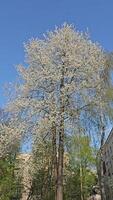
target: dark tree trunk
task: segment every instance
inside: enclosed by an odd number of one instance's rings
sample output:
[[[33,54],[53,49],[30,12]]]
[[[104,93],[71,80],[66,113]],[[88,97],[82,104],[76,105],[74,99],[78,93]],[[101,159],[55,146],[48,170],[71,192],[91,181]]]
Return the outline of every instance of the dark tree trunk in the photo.
[[[58,163],[57,178],[57,193],[56,200],[63,200],[63,171],[64,155],[64,90],[63,92],[64,84],[64,64],[62,70],[62,75],[60,87],[60,120],[59,133],[59,137],[58,152]]]
[[[53,152],[53,156],[52,154],[53,160],[52,158],[53,162],[53,171],[54,185],[55,196],[55,200],[57,199],[57,152],[56,137],[56,125],[53,121],[52,130],[52,140]]]
[[[58,168],[57,183],[57,196],[56,200],[63,200],[63,167],[64,153],[64,128],[62,127],[62,128],[59,133],[59,143],[58,158]],[[63,123],[62,121],[62,126],[65,126],[63,124]]]

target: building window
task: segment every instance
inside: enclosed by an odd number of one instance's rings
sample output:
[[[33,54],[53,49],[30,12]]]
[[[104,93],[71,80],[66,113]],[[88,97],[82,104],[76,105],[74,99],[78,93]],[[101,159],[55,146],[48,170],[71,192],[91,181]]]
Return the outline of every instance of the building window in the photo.
[[[106,156],[106,151],[105,153],[105,158]]]
[[[105,176],[106,172],[106,169],[105,160],[103,163],[103,173]]]
[[[109,157],[109,150],[107,152]]]
[[[110,153],[112,153],[112,149],[110,145]]]
[[[111,176],[110,171],[109,169],[108,171],[108,176],[110,177]]]

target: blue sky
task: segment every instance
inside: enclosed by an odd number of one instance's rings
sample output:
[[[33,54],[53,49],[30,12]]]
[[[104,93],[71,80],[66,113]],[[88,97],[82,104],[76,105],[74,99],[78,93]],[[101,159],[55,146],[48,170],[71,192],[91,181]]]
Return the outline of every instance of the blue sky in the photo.
[[[97,41],[102,45],[105,50],[112,51],[113,49],[113,0],[9,0],[0,0],[0,106],[2,107],[6,104],[6,99],[4,96],[4,92],[3,87],[5,83],[9,82],[13,82],[16,80],[17,74],[15,69],[15,65],[19,64],[24,62],[24,52],[23,43],[27,41],[30,37],[41,37],[43,33],[49,30],[53,30],[56,24],[58,26],[65,22],[72,23],[77,27],[77,29],[85,31],[88,27],[92,40]]]

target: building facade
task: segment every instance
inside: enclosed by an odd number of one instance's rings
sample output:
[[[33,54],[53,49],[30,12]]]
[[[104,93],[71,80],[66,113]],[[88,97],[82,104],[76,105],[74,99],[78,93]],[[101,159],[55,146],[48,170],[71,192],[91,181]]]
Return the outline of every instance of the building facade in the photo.
[[[103,144],[102,153],[103,169],[104,187],[106,196],[106,200],[113,200],[113,129],[112,129],[104,145]]]

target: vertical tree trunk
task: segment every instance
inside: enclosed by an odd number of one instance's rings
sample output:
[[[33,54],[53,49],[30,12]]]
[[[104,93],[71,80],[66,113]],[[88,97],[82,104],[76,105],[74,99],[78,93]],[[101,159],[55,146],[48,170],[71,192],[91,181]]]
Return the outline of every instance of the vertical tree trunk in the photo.
[[[58,169],[57,184],[57,198],[55,199],[59,200],[63,200],[63,167],[64,153],[64,128],[63,128],[60,130],[59,137],[59,143],[58,158]],[[63,126],[63,124],[61,125]]]
[[[59,148],[58,163],[58,169],[57,184],[57,196],[56,200],[63,200],[63,159],[64,155],[63,157],[64,153],[64,149],[63,145],[64,147],[63,142],[64,138],[62,132],[60,132],[59,137]]]
[[[102,200],[106,200],[105,190],[104,181],[103,165],[103,147],[105,136],[105,129],[104,125],[103,114],[101,110],[101,120],[100,118],[101,122],[101,140],[100,155],[100,184],[101,196]]]
[[[80,163],[80,183],[81,195],[81,200],[84,200],[83,193],[83,174],[81,162]]]
[[[64,155],[64,90],[63,92],[64,86],[64,65],[63,63],[62,72],[62,76],[60,86],[60,125],[59,129],[60,127],[59,134],[59,139],[58,154],[58,163],[57,178],[57,196],[56,200],[63,200],[63,171]]]
[[[78,115],[78,129],[79,133],[78,137],[79,141],[78,140],[79,150],[80,159],[79,157],[80,161],[80,166],[79,164],[80,170],[80,191],[81,195],[80,193],[81,199],[82,200],[84,200],[83,191],[83,169],[82,164],[81,151],[80,137],[81,132],[80,131],[80,126],[79,117],[79,113]]]
[[[55,196],[55,200],[57,199],[57,153],[56,138],[56,127],[55,122],[53,122],[52,127],[52,139],[53,153],[53,160],[52,158],[53,162],[53,172],[54,184]]]

